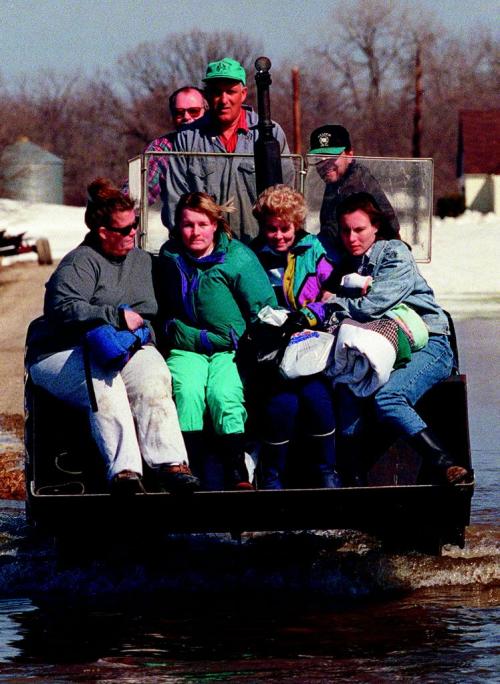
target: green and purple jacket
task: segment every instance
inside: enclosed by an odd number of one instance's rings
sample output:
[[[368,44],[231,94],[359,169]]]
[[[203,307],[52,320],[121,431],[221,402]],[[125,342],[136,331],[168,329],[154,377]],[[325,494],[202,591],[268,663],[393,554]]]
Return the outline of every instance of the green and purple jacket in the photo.
[[[181,349],[210,355],[215,352],[236,350],[239,339],[249,323],[255,320],[260,309],[267,305],[276,307],[277,303],[273,290],[263,269],[254,253],[237,239],[230,240],[226,234],[219,234],[214,252],[198,259],[191,255],[175,237],[164,243],[160,250],[157,284],[157,293],[160,309],[160,331],[168,349]]]
[[[323,291],[328,289],[327,282],[333,272],[334,267],[327,255],[325,249],[317,237],[302,230],[297,233],[297,238],[294,244],[287,253],[279,253],[272,250],[261,236],[253,241],[251,246],[265,270],[276,294],[279,304],[291,310],[299,310],[306,316],[311,327],[320,326],[326,317],[325,305],[319,301]]]

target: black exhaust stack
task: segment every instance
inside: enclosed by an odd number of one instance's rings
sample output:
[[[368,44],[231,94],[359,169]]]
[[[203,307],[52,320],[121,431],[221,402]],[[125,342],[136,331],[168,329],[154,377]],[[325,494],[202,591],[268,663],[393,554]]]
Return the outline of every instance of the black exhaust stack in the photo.
[[[259,136],[254,145],[254,154],[256,174],[256,185],[258,195],[269,186],[283,182],[279,141],[273,135],[273,124],[271,119],[270,106],[269,87],[272,81],[269,72],[272,63],[267,57],[261,56],[255,62],[256,73],[255,77],[257,89],[258,105],[258,126]]]

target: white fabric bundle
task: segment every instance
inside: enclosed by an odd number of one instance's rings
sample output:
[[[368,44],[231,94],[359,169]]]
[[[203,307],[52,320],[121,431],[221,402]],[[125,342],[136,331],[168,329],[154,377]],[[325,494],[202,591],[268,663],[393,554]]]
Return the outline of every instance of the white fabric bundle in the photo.
[[[333,379],[334,385],[338,383],[346,383],[357,397],[366,397],[371,395],[388,380],[394,365],[396,357],[396,352],[393,345],[384,335],[366,328],[354,321],[348,319],[343,322],[338,329],[336,342],[332,358],[330,359],[326,374]]]

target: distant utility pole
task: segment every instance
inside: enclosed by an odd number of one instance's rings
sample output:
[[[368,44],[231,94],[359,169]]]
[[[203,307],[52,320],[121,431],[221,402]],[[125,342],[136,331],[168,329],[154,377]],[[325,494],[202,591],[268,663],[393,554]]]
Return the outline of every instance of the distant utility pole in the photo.
[[[293,152],[296,154],[302,154],[302,145],[301,130],[302,126],[301,121],[300,92],[300,82],[299,69],[295,66],[292,70],[292,93],[293,105],[292,109],[293,113]]]
[[[421,157],[422,118],[421,109],[423,92],[422,81],[422,75],[421,54],[420,45],[417,45],[415,63],[415,102],[413,120],[412,152],[412,156],[416,158]]]

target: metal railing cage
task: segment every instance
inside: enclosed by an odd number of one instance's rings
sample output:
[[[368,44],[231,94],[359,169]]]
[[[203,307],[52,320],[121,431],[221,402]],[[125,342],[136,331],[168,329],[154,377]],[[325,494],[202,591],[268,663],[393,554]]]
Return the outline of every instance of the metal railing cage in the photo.
[[[256,199],[254,154],[236,154],[164,151],[160,152],[145,152],[129,160],[129,192],[136,201],[140,214],[142,226],[138,240],[139,246],[156,254],[161,245],[168,237],[168,226],[172,225],[175,203],[183,192],[202,190],[214,196],[218,202],[224,202],[232,198],[235,205],[235,213],[228,215],[229,222],[235,233],[247,242],[257,234],[257,226],[251,214],[251,207]],[[401,238],[410,245],[417,262],[429,262],[431,258],[433,190],[433,160],[429,158],[405,158],[356,156],[351,161],[364,170],[360,177],[373,177],[392,206],[399,221]],[[308,208],[305,229],[316,235],[320,228],[320,212],[327,186],[318,172],[318,155],[309,155],[304,158],[299,154],[282,155],[283,181],[304,194]]]

